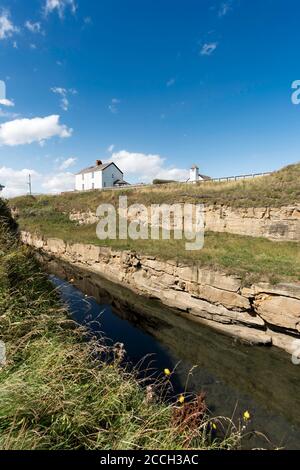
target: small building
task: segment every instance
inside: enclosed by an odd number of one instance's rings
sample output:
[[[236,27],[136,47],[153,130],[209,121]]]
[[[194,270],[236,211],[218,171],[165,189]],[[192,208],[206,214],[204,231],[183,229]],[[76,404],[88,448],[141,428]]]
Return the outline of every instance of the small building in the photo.
[[[207,181],[211,179],[210,177],[199,173],[199,167],[195,164],[191,167],[190,172],[190,177],[188,181],[188,182],[193,183],[195,183],[201,181]]]
[[[117,187],[127,186],[129,184],[124,181],[123,172],[118,168],[116,164],[112,162],[103,164],[101,160],[97,160],[95,165],[84,169],[75,175],[75,191],[86,191],[90,190]]]

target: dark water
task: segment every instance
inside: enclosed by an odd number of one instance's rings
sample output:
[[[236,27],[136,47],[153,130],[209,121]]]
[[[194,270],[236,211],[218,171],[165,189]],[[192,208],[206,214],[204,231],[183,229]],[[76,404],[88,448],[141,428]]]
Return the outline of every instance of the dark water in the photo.
[[[93,274],[74,272],[67,265],[62,268],[61,263],[59,267],[52,265],[50,270],[61,277],[52,276],[52,281],[60,291],[63,299],[68,305],[73,318],[79,323],[87,325],[97,334],[103,334],[113,342],[123,343],[127,352],[127,358],[134,366],[143,360],[142,368],[156,370],[159,374],[166,368],[176,371],[173,378],[174,393],[180,393],[186,390],[194,393],[205,392],[207,404],[213,415],[232,417],[235,421],[239,420],[245,410],[249,410],[252,417],[249,430],[256,430],[264,434],[269,441],[259,437],[252,438],[245,442],[245,447],[283,447],[287,449],[300,449],[300,366],[294,366],[289,356],[275,348],[262,348],[243,345],[210,329],[182,317],[176,312],[162,306],[158,302],[135,295],[126,289],[115,285]],[[76,287],[62,280],[74,278]]]

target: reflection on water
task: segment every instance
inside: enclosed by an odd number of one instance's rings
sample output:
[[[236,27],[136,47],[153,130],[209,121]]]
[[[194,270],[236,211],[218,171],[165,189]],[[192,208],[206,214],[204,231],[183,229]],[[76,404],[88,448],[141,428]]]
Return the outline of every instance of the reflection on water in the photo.
[[[190,392],[206,391],[207,404],[214,415],[240,417],[245,410],[249,410],[253,419],[250,426],[266,435],[274,445],[292,449],[300,449],[300,366],[292,365],[290,357],[276,348],[268,349],[243,345],[208,328],[197,324],[181,316],[176,312],[163,306],[158,302],[134,294],[129,290],[111,283],[94,274],[85,271],[79,272],[68,265],[51,261],[48,265],[49,271],[59,276],[51,279],[59,288],[63,298],[69,306],[73,318],[81,324],[87,324],[96,333],[103,334],[113,342],[124,343],[128,359],[133,365],[138,364],[147,354],[144,364],[145,368],[149,365],[161,372],[166,366],[170,369],[176,368],[174,383],[175,392],[180,393],[185,389],[187,378],[191,369],[196,366],[189,378],[187,387]],[[252,440],[247,446],[259,445],[268,447],[266,440]],[[75,287],[61,280],[61,278],[69,279],[75,277]]]

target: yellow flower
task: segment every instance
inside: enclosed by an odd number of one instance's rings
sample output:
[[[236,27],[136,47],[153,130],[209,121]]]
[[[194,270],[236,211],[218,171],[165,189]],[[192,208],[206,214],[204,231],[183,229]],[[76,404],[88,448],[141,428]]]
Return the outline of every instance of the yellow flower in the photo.
[[[167,368],[165,370],[164,368],[164,373],[166,376],[170,376],[171,375],[171,371]]]
[[[212,423],[212,427],[215,431],[217,429],[217,425],[214,423]]]
[[[182,395],[181,395],[178,400],[179,402],[179,403],[183,404],[185,401],[185,397]]]
[[[250,420],[251,416],[249,412],[250,411],[245,411],[243,415],[244,422],[245,421],[246,421]]]

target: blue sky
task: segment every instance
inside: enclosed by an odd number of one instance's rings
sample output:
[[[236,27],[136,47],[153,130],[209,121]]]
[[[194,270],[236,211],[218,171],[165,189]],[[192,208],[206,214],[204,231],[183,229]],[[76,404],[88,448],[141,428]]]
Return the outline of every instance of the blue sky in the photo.
[[[300,107],[291,103],[291,83],[300,78],[298,45],[300,41],[300,3],[295,0],[96,0],[0,0],[0,79],[6,82],[6,99],[0,102],[0,183],[5,184],[7,196],[26,192],[26,175],[31,171],[35,192],[53,192],[73,187],[72,173],[93,163],[97,158],[117,161],[129,181],[149,181],[157,176],[184,180],[190,165],[197,162],[202,173],[212,176],[220,176],[272,170],[300,160]]]

